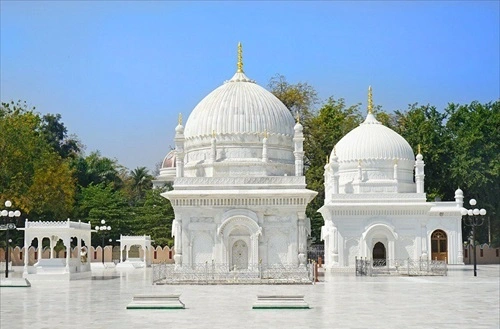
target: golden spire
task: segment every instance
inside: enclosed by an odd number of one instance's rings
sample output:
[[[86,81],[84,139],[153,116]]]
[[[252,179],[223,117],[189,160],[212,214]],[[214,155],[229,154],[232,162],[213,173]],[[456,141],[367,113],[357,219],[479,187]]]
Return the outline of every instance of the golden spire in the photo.
[[[298,111],[296,113],[296,119],[297,123],[300,123],[300,115]]]
[[[422,145],[418,144],[418,154],[421,154],[421,146]]]
[[[373,87],[369,86],[368,91],[368,113],[371,114],[372,114],[373,107],[372,92],[372,88]]]
[[[178,124],[181,125],[182,125],[182,113],[179,113],[178,118]]]
[[[240,41],[238,44],[238,56],[237,69],[237,73],[244,73],[243,68],[243,62],[242,45]]]
[[[330,156],[326,155],[326,164],[330,163],[329,162],[329,157]]]

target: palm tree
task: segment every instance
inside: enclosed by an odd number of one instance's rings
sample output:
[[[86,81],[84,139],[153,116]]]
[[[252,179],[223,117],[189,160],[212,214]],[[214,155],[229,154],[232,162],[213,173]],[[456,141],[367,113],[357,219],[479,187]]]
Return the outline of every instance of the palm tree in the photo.
[[[145,191],[152,188],[152,182],[153,176],[149,174],[149,170],[145,167],[138,167],[130,172],[131,180],[131,189],[133,193],[135,201],[136,202],[144,198],[145,194]]]

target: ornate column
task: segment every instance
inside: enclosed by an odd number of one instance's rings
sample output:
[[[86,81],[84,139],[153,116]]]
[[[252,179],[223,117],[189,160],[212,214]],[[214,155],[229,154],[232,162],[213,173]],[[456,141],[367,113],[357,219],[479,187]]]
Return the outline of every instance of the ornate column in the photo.
[[[41,240],[38,236],[36,237],[38,246],[37,261],[36,259],[37,263],[40,259],[42,259],[43,248],[42,245],[42,238]]]
[[[173,222],[172,227],[172,237],[174,237],[174,261],[177,267],[182,265],[182,224],[181,220],[176,217]]]
[[[268,162],[267,146],[268,138],[268,134],[266,130],[264,133],[264,137],[262,143],[263,143],[262,156],[262,162]]]
[[[250,236],[252,253],[251,262],[251,268],[256,271],[258,270],[259,258],[258,250],[259,242],[259,236],[260,232],[253,234]]]
[[[295,132],[293,140],[294,142],[295,169],[295,176],[303,176],[303,158],[304,154],[303,147],[303,141],[305,140],[303,136],[303,127],[300,123],[299,119],[299,115],[297,113],[297,122],[295,126],[294,127]]]
[[[305,215],[305,213],[299,213],[298,216],[298,254],[299,266],[305,266],[307,261],[307,241],[308,233],[310,233],[310,228],[307,222],[308,220]]]
[[[176,177],[183,177],[184,171],[184,142],[185,140],[183,132],[184,132],[184,128],[182,124],[182,116],[183,115],[179,114],[179,119],[177,127],[175,129],[176,133],[174,138],[176,150]]]
[[[71,250],[71,241],[69,237],[66,237],[63,242],[65,247],[66,247],[66,264],[65,269],[66,273],[70,273],[70,268]]]

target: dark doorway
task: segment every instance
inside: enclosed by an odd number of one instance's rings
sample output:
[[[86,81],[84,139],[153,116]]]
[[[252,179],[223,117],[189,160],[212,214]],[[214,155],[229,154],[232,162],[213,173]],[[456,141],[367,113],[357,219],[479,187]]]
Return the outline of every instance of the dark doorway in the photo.
[[[374,245],[373,250],[373,265],[376,266],[386,266],[386,249],[383,243],[379,242],[378,242]]]

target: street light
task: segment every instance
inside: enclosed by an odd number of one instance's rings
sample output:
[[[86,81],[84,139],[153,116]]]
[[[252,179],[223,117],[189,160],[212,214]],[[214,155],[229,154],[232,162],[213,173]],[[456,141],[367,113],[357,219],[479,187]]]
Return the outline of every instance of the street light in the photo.
[[[101,220],[101,226],[95,226],[95,230],[97,231],[101,231],[102,233],[102,261],[104,267],[104,248],[105,232],[111,230],[111,226],[105,226],[106,222],[103,218],[103,220]],[[111,239],[110,240],[111,242]]]
[[[8,274],[9,252],[9,231],[12,229],[16,230],[16,224],[17,218],[21,217],[21,212],[18,210],[13,210],[4,209],[0,213],[4,223],[0,226],[0,230],[6,230],[6,253],[5,260],[6,262],[5,277],[8,278]],[[11,201],[7,200],[4,204],[6,208],[10,208],[12,205]]]
[[[486,209],[476,209],[478,208],[470,209],[462,208],[461,213],[463,216],[467,216],[464,220],[465,225],[472,227],[472,232],[473,254],[474,272],[474,276],[477,276],[477,270],[476,249],[475,237],[476,233],[476,227],[481,226],[484,222],[484,217],[481,217],[486,215]],[[472,206],[475,206],[477,202],[475,199],[471,199],[468,203]]]

